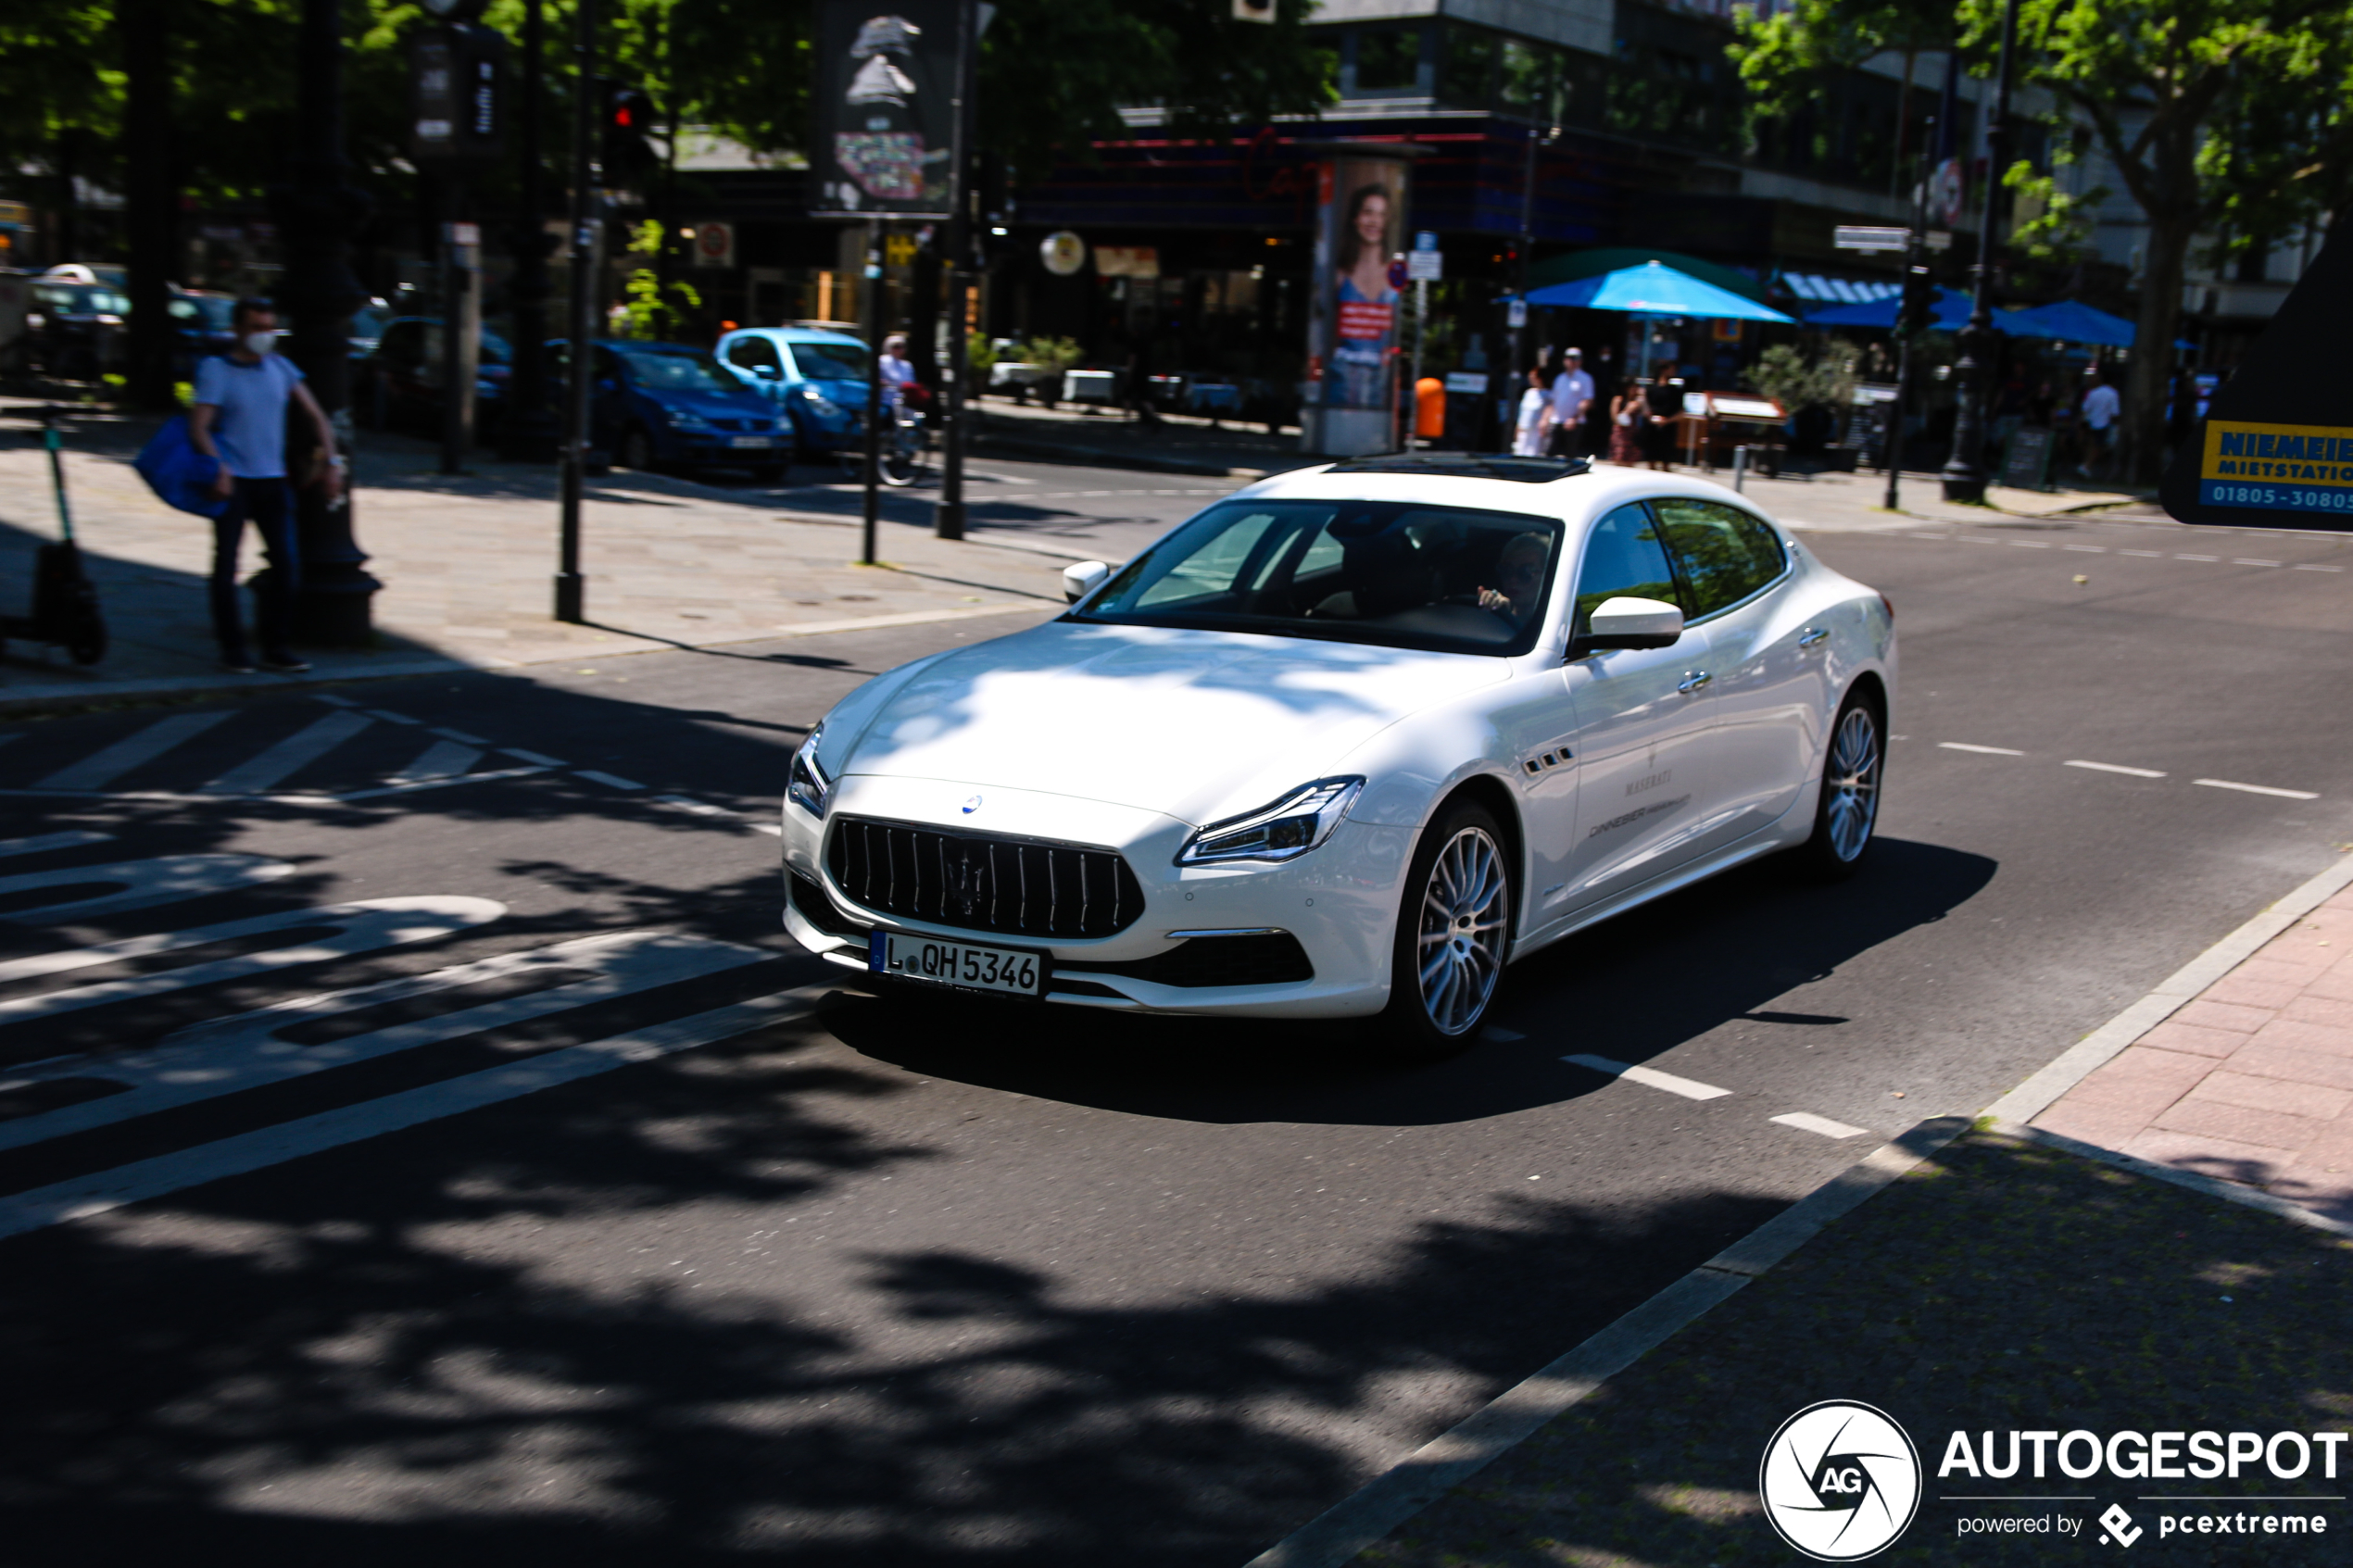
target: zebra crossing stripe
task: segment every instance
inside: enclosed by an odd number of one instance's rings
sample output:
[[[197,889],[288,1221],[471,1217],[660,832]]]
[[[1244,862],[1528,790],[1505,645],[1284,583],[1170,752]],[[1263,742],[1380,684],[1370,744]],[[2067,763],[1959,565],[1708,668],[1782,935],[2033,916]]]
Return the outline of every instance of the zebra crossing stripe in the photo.
[[[156,721],[126,738],[54,773],[34,787],[45,791],[99,791],[119,777],[230,718],[230,711],[177,715]]]
[[[118,886],[121,891],[1,914],[0,921],[19,924],[55,924],[170,903],[254,885],[290,874],[295,868],[286,862],[249,854],[207,853],[172,856],[93,866],[82,866],[0,878],[0,897],[44,888],[97,884]]]
[[[454,778],[464,773],[484,755],[480,748],[441,739],[386,782],[393,784],[411,784]]]
[[[520,767],[446,777],[421,778],[333,796],[287,797],[295,804],[320,804],[357,801],[416,791],[528,776],[550,771],[540,767]]]
[[[507,908],[492,899],[424,895],[291,910],[0,962],[0,984],[283,931],[317,934],[300,944],[176,968],[166,972],[89,985],[0,1002],[0,1025],[220,982],[442,936],[501,918]]]
[[[120,1085],[118,1093],[0,1123],[0,1149],[19,1148],[181,1106],[496,1029],[770,959],[764,950],[695,936],[641,931],[597,935],[356,988],[291,999],[263,1009],[190,1026],[143,1051],[56,1059],[9,1075],[19,1085],[66,1079]],[[281,1037],[288,1030],[428,994],[537,972],[559,974],[586,971],[567,983],[425,1019],[398,1023],[323,1044],[298,1044]]]
[[[354,711],[337,710],[271,746],[262,752],[202,786],[202,793],[230,795],[267,792],[287,777],[371,726],[373,720]]]
[[[20,1235],[435,1121],[788,1022],[809,1012],[835,986],[822,982],[486,1070],[44,1186],[0,1200],[0,1238]]]
[[[9,840],[0,841],[0,858],[29,855],[68,848],[82,847],[111,841],[115,835],[104,832],[74,830]]]

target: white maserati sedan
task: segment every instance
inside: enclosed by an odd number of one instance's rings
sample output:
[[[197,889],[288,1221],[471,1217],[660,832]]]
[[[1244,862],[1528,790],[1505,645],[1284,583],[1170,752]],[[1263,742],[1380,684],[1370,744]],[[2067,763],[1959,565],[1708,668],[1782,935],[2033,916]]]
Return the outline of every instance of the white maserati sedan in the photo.
[[[1285,472],[1217,501],[1116,571],[1088,562],[1064,574],[1072,608],[1038,628],[922,659],[872,680],[832,709],[793,757],[783,818],[786,926],[799,944],[901,996],[927,987],[1096,1008],[1202,1015],[1376,1018],[1391,1051],[1411,1059],[1461,1048],[1491,1008],[1506,964],[1616,913],[1745,861],[1782,850],[1829,878],[1851,873],[1872,843],[1897,656],[1886,598],[1837,573],[1732,491],[1679,475],[1549,460],[1401,455]]]

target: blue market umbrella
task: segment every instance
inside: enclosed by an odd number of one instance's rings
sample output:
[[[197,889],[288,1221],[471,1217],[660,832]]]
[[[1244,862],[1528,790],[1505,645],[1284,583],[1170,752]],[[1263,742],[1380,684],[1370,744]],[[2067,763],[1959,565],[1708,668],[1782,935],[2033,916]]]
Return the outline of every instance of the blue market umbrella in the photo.
[[[1807,316],[1806,324],[1816,326],[1851,326],[1892,330],[1895,325],[1901,296],[1892,295],[1874,301],[1832,307]],[[1957,332],[1966,325],[1974,307],[1971,296],[1955,289],[1940,286],[1931,321],[1932,330]],[[2013,336],[2057,336],[2026,320],[2031,313],[2007,311],[1996,307],[1991,314],[1994,327]]]
[[[2057,340],[2090,345],[2129,347],[2133,344],[2137,332],[2132,321],[2075,301],[2061,301],[2017,312],[2018,317],[2040,329],[2040,334]]]
[[[1712,320],[1746,320],[1793,324],[1793,318],[1654,260],[1639,267],[1628,268],[1529,292],[1528,302],[1541,307],[1574,307],[1642,314]]]

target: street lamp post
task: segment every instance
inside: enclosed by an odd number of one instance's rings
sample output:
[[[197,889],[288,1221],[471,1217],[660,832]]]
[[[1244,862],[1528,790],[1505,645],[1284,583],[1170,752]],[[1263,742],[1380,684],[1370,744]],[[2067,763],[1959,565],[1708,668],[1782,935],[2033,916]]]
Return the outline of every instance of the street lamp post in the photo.
[[[1992,114],[1987,129],[1987,168],[1974,276],[1974,296],[1971,316],[1959,336],[1960,357],[1955,368],[1958,389],[1953,451],[1941,475],[1943,495],[1950,503],[1982,504],[1988,482],[1982,460],[1984,443],[1984,407],[1988,394],[1994,335],[1992,324],[1992,294],[1994,282],[1995,223],[2007,141],[2006,124],[2010,92],[2011,66],[2018,22],[2019,0],[2006,0]]]
[[[577,624],[585,621],[585,579],[580,568],[581,519],[584,476],[590,444],[589,411],[594,370],[598,251],[604,213],[596,123],[598,91],[595,58],[595,0],[578,0],[576,9],[569,340],[560,506],[560,568],[554,583],[554,619]]]
[[[350,315],[366,298],[348,264],[348,238],[369,213],[370,198],[347,181],[344,152],[340,0],[303,0],[297,44],[297,147],[291,182],[271,193],[287,251],[282,303],[293,321],[289,352],[346,451],[350,445],[348,345]],[[366,646],[372,641],[371,596],[382,584],[362,568],[368,558],[354,539],[351,489],[331,503],[322,486],[307,484],[296,490],[296,516],[302,576],[295,608],[295,634],[313,646]],[[296,420],[289,430],[308,445],[308,423]]]
[[[967,386],[970,366],[967,350],[965,309],[974,277],[971,210],[974,195],[970,175],[978,46],[977,0],[963,0],[958,8],[958,44],[950,184],[951,209],[947,230],[948,272],[948,370],[942,435],[941,495],[935,512],[936,536],[957,541],[964,536],[965,503],[963,491]]]
[[[521,213],[510,238],[514,269],[508,285],[514,327],[509,403],[501,422],[502,455],[523,461],[544,461],[554,455],[555,429],[547,406],[546,304],[551,293],[547,265],[551,244],[544,221],[544,171],[540,142],[545,49],[544,0],[526,0],[521,124]]]

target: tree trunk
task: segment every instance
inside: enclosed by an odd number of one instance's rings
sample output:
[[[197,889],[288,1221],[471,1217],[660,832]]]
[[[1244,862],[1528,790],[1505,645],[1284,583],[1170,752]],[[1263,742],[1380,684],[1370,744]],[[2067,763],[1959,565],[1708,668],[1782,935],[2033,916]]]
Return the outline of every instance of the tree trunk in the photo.
[[[165,8],[152,0],[123,0],[117,12],[126,80],[123,146],[129,249],[128,295],[127,395],[132,408],[162,413],[174,408],[173,323],[169,314],[170,276],[173,271],[178,199],[172,174],[170,50]]]
[[[2180,207],[2150,216],[2133,355],[2124,397],[2118,474],[2127,484],[2156,485],[2160,477],[2170,386],[2188,250],[2196,233],[2195,217]]]

